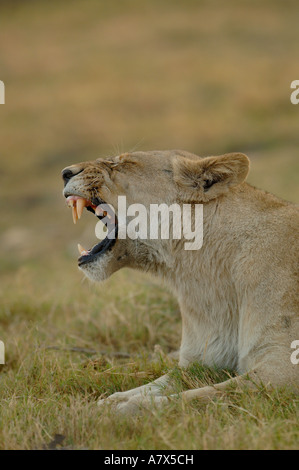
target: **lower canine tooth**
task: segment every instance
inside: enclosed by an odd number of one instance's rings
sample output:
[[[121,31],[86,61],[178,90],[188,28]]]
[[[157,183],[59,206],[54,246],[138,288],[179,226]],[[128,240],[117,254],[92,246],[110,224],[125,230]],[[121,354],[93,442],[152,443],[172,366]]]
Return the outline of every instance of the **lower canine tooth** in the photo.
[[[81,256],[82,255],[86,255],[88,254],[88,250],[85,250],[79,243],[78,246],[78,250]]]

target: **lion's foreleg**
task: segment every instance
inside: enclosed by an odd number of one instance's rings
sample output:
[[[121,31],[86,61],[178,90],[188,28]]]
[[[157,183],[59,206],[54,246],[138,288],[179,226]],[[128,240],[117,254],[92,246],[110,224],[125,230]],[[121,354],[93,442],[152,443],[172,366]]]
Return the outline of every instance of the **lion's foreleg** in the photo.
[[[219,383],[209,386],[202,387],[197,389],[193,389],[182,392],[179,396],[184,402],[189,402],[193,400],[197,399],[203,402],[207,402],[216,395],[220,395],[231,390],[233,390],[237,387],[247,387],[251,389],[257,389],[257,385],[252,381],[249,378],[247,374],[246,374],[229,379],[223,382]],[[171,395],[171,397],[175,397],[175,395]]]
[[[127,398],[126,401],[119,401],[115,403],[115,410],[120,413],[126,415],[132,415],[147,409],[160,409],[164,407],[169,403],[178,401],[187,403],[193,400],[198,400],[203,404],[207,403],[216,396],[228,393],[238,387],[241,391],[243,387],[248,387],[252,389],[257,389],[257,385],[249,379],[247,375],[246,375],[233,378],[221,383],[210,386],[185,391],[178,394],[172,394],[167,396],[163,395],[155,395],[151,393],[147,394],[138,393]]]
[[[123,402],[127,402],[132,398],[137,396],[144,397],[149,395],[152,396],[157,396],[161,395],[165,392],[168,391],[171,386],[171,380],[169,374],[165,374],[159,378],[154,381],[142,386],[123,392],[117,392],[111,395],[107,398],[99,400],[98,405],[100,406],[107,403]]]

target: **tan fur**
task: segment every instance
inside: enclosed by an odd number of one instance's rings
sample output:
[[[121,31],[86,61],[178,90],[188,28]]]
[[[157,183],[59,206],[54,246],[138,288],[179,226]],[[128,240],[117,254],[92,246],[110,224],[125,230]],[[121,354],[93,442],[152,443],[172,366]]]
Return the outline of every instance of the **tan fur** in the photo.
[[[287,385],[299,390],[299,365],[292,364],[290,357],[292,353],[291,342],[299,339],[298,265],[298,240],[299,214],[297,206],[251,186],[245,182],[249,169],[249,160],[244,154],[229,154],[217,157],[202,158],[184,151],[168,151],[138,152],[109,159],[83,163],[69,167],[74,175],[65,188],[65,194],[78,194],[88,199],[97,196],[117,208],[117,195],[126,195],[128,204],[141,203],[148,208],[151,203],[204,203],[204,237],[202,249],[195,251],[185,251],[181,240],[117,240],[111,252],[102,256],[97,262],[84,268],[84,273],[91,279],[101,281],[123,267],[129,267],[150,272],[164,279],[177,296],[181,309],[183,328],[179,364],[183,367],[197,360],[207,365],[235,369],[239,374],[275,387]],[[149,402],[161,406],[168,401],[162,393],[170,383],[168,375],[153,383],[127,392],[114,394],[105,401],[113,402],[121,412],[130,413]],[[213,396],[216,391],[222,391],[233,382],[243,382],[240,377],[223,384],[182,393],[182,398],[189,399]]]

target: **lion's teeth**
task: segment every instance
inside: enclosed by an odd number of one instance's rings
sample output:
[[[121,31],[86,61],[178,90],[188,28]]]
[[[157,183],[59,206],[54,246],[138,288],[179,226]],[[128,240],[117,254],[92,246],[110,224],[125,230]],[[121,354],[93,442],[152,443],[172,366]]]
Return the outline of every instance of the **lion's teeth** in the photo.
[[[78,250],[81,256],[87,255],[89,253],[87,249],[86,251],[79,243],[78,245]]]
[[[68,207],[73,207],[74,205],[74,200],[73,199],[69,199],[68,197],[67,202]]]
[[[76,205],[75,203],[72,207],[72,211],[73,221],[75,225],[78,219],[77,211],[76,209]]]
[[[85,199],[81,198],[76,201],[77,202],[76,206],[77,210],[77,215],[78,219],[80,219],[82,215],[83,210],[86,204],[86,203]]]

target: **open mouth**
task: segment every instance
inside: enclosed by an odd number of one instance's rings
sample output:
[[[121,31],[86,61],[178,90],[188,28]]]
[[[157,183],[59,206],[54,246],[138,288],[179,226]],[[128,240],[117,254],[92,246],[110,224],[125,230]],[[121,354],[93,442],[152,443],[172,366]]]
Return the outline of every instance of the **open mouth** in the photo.
[[[78,262],[79,266],[92,262],[99,257],[112,248],[116,241],[118,232],[118,224],[116,215],[110,205],[99,199],[95,198],[90,201],[80,196],[75,195],[71,195],[66,198],[67,205],[72,208],[73,221],[76,225],[77,220],[81,218],[84,208],[91,212],[100,220],[104,223],[107,229],[107,234],[105,238],[88,250],[84,249],[79,243],[78,248],[80,255]]]

